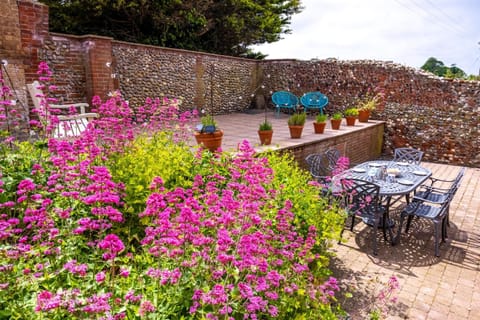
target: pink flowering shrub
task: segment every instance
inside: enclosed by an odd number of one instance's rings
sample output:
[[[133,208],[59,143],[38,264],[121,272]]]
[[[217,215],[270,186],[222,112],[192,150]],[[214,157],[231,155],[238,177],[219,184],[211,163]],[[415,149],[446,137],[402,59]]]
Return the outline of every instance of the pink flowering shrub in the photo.
[[[192,316],[212,318],[242,318],[252,319],[281,316],[285,318],[298,312],[305,312],[317,304],[328,304],[337,287],[333,279],[323,283],[310,268],[320,257],[312,252],[317,238],[316,228],[311,225],[304,237],[294,223],[295,215],[292,211],[292,203],[288,200],[279,207],[275,199],[277,192],[271,188],[273,173],[265,157],[253,157],[254,150],[245,141],[240,148],[240,153],[232,159],[228,169],[227,177],[217,174],[210,176],[196,176],[192,188],[184,189],[166,190],[160,177],[153,180],[152,187],[155,192],[149,197],[145,211],[140,216],[149,220],[142,243],[154,262],[147,275],[151,278],[145,282],[156,283],[156,291],[168,293],[175,287],[182,291],[182,298],[190,297],[189,312]],[[303,301],[302,306],[295,309],[293,301]],[[322,314],[317,311],[308,311],[311,316]],[[270,219],[265,213],[270,211],[275,213]]]
[[[308,176],[292,163],[290,158],[277,155],[257,155],[247,142],[242,143],[238,155],[193,152],[185,142],[189,130],[188,123],[194,114],[184,113],[157,100],[148,100],[145,107],[133,110],[116,92],[105,103],[96,99],[95,105],[101,117],[77,138],[62,140],[50,138],[46,143],[24,144],[12,149],[6,148],[0,164],[0,318],[89,319],[255,319],[278,318],[335,319],[331,304],[338,287],[335,279],[329,277],[327,244],[340,228],[343,218],[328,202],[320,198],[317,188],[308,184]]]

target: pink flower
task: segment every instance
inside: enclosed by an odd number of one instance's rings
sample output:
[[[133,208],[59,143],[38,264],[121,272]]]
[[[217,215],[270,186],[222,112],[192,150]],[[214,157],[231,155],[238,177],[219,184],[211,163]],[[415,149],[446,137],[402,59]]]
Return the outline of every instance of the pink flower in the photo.
[[[105,281],[106,276],[104,272],[102,271],[100,272],[95,275],[95,280],[99,283],[103,283],[101,282]]]
[[[147,313],[153,312],[155,311],[155,307],[154,306],[150,301],[146,300],[147,301],[142,301],[140,307],[139,311],[139,315],[142,317],[147,315]]]
[[[123,243],[117,235],[113,234],[109,234],[103,239],[105,240],[100,241],[98,245],[99,248],[108,251],[102,257],[106,260],[114,259],[119,252],[124,251],[125,247]]]

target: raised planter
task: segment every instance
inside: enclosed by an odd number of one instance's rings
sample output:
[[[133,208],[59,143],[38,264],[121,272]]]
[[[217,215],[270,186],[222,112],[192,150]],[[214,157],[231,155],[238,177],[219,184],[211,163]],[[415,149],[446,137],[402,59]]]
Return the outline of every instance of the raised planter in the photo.
[[[259,130],[258,133],[261,145],[270,145],[272,140],[273,132],[273,130]]]
[[[295,126],[289,125],[290,134],[291,138],[296,139],[301,138],[302,133],[304,126]]]
[[[326,122],[322,122],[318,123],[319,122],[313,122],[314,130],[314,131],[316,134],[320,134],[324,133],[325,128],[326,126]]]
[[[195,138],[197,142],[199,145],[203,145],[203,147],[213,152],[217,151],[221,146],[222,142],[223,135],[223,131],[222,130],[218,130],[212,133],[207,133],[195,132]]]
[[[342,119],[330,119],[332,129],[335,130],[339,130],[341,125]]]
[[[366,123],[364,122],[368,122],[370,115],[370,110],[359,110],[359,114],[358,118],[359,122]]]

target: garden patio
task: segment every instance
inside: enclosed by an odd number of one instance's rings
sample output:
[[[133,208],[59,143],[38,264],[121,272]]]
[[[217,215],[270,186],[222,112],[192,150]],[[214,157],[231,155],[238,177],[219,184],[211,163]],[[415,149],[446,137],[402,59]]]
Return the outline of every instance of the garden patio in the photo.
[[[355,300],[347,301],[344,305],[354,319],[363,319],[362,311],[368,308],[381,283],[386,282],[390,276],[396,275],[399,280],[398,302],[392,306],[388,319],[477,319],[480,312],[480,302],[477,298],[480,292],[480,168],[467,168],[462,184],[453,200],[450,212],[451,222],[448,241],[440,246],[440,258],[434,257],[433,246],[433,233],[431,223],[420,220],[414,220],[409,234],[403,232],[400,244],[392,247],[379,238],[379,254],[373,257],[369,241],[365,235],[372,231],[362,223],[357,224],[353,233],[344,231],[345,242],[340,245],[334,244],[333,249],[336,255],[332,262],[334,272],[344,287],[349,286],[354,294]],[[268,148],[258,146],[257,126],[264,118],[264,113],[250,114],[240,113],[215,117],[224,133],[223,147],[227,150],[232,149],[245,138],[259,151]],[[335,135],[362,130],[367,126],[376,125],[375,121],[350,127],[343,125],[339,133],[329,130],[324,135],[315,135],[311,124],[313,117],[308,118],[302,139],[290,139],[285,114],[276,119],[273,114],[268,114],[268,120],[273,123],[274,136],[271,148],[281,149],[310,143],[316,139],[328,139]],[[424,166],[432,170],[434,177],[454,178],[460,167],[423,161]]]

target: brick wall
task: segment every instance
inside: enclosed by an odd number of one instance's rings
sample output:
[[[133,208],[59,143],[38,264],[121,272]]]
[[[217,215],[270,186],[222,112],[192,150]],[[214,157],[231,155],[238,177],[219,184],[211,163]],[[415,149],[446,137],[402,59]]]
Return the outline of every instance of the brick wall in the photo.
[[[7,23],[0,26],[1,53],[19,62],[10,66],[18,82],[14,88],[24,88],[24,81],[29,82],[36,78],[35,72],[39,61],[46,60],[55,74],[54,82],[59,87],[56,96],[62,103],[77,101],[89,101],[94,94],[104,97],[113,89],[119,89],[134,108],[142,104],[146,98],[169,95],[183,98],[183,109],[199,108],[218,114],[243,111],[252,107],[262,108],[266,104],[271,107],[271,93],[278,90],[289,90],[299,96],[308,91],[320,90],[329,96],[328,113],[351,106],[370,89],[379,86],[385,90],[387,102],[384,109],[373,112],[373,118],[385,121],[383,153],[391,154],[394,148],[408,146],[422,149],[425,153],[425,160],[474,166],[480,166],[480,82],[441,79],[398,64],[368,60],[360,61],[341,61],[334,59],[305,61],[291,60],[274,60],[258,61],[203,53],[118,42],[106,37],[61,35],[48,32],[48,8],[34,0],[7,0],[0,3],[0,13]]]
[[[14,105],[8,107],[8,109],[2,108],[1,113],[7,117],[6,121],[0,121],[0,130],[5,130],[9,129],[13,135],[24,138],[28,136],[29,132],[29,113],[26,101],[26,94],[24,89],[25,75],[21,37],[21,28],[19,20],[19,12],[16,0],[3,0],[0,4],[0,33],[0,60],[2,60],[1,70],[3,79],[6,85],[12,89],[11,95],[7,97],[1,97],[1,99],[16,101]]]
[[[352,164],[359,163],[369,160],[375,159],[381,156],[382,150],[384,127],[384,123],[378,123],[377,125],[366,128],[362,130],[335,136],[325,140],[310,143],[288,148],[287,152],[292,153],[298,163],[306,168],[306,164],[304,160],[307,155],[313,153],[321,153],[331,148],[334,148],[339,150],[342,156],[347,156]]]

